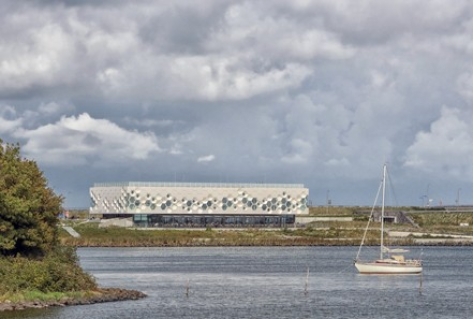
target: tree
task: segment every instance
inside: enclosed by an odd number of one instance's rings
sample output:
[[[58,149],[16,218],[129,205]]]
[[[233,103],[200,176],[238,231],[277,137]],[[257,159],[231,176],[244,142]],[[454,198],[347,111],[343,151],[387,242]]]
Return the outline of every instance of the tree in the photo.
[[[58,216],[64,197],[56,195],[48,186],[46,178],[35,162],[21,157],[19,144],[5,143],[0,138],[0,255],[20,255],[32,257],[42,256],[58,245]]]

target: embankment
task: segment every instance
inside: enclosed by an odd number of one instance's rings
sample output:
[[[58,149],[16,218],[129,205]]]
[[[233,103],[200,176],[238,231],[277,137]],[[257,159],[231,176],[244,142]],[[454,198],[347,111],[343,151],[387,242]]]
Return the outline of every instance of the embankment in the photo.
[[[99,303],[120,301],[131,300],[135,300],[146,297],[146,294],[139,291],[114,288],[103,288],[94,291],[84,292],[81,296],[69,297],[65,297],[55,300],[33,300],[17,301],[13,302],[8,300],[4,302],[0,303],[0,312],[5,311],[9,311],[22,310],[32,308],[39,308],[56,307],[78,305],[85,305]]]

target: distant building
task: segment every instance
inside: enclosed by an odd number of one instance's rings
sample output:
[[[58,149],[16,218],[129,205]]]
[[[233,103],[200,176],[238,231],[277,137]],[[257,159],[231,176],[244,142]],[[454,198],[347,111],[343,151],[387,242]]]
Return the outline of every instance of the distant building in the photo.
[[[100,215],[104,218],[132,217],[135,225],[145,227],[283,227],[294,224],[295,215],[308,214],[308,200],[309,190],[300,184],[250,184],[206,183],[171,183],[149,182],[127,182],[125,183],[96,183],[90,190],[91,201],[90,216]]]

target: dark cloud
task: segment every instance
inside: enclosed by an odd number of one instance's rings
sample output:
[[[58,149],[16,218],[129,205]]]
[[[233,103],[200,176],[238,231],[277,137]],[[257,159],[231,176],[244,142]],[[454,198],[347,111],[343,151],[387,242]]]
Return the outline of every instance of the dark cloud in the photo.
[[[55,188],[66,196],[69,206],[88,206],[88,189],[94,182],[138,180],[169,181],[304,183],[309,189],[313,204],[323,204],[328,188],[335,204],[371,204],[383,162],[388,161],[397,178],[400,204],[418,204],[429,183],[434,202],[453,204],[455,190],[463,188],[463,202],[472,204],[472,2],[399,1],[387,4],[376,1],[252,1],[178,1],[34,1],[24,2],[0,0],[2,7],[0,27],[0,133],[4,141],[21,142],[25,156],[35,159],[45,171]]]

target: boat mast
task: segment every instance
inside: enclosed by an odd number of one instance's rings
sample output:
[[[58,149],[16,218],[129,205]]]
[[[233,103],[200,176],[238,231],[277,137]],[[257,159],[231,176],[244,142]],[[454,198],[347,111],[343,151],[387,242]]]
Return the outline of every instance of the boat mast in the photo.
[[[385,192],[386,172],[386,164],[384,164],[383,169],[382,191],[382,199],[381,218],[381,240],[380,255],[380,259],[383,259],[384,243],[384,219],[385,199]]]

